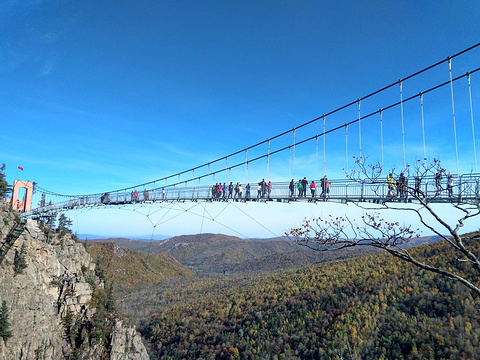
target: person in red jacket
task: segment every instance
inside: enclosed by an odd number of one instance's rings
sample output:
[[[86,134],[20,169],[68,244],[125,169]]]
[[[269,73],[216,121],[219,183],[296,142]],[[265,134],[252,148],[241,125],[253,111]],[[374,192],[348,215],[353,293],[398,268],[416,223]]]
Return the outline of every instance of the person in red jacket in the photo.
[[[315,197],[316,185],[313,180],[310,185],[311,194],[312,198]]]

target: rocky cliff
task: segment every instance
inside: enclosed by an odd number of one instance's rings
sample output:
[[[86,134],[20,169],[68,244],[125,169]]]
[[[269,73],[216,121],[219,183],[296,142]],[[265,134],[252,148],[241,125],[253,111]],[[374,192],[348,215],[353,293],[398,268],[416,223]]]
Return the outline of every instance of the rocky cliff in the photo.
[[[68,231],[53,230],[40,222],[29,220],[24,224],[20,222],[18,216],[8,205],[0,203],[0,259],[4,257],[0,264],[0,305],[4,300],[8,308],[8,320],[12,336],[4,341],[0,336],[0,360],[21,359],[110,359],[114,360],[133,359],[149,359],[148,355],[139,335],[134,328],[125,325],[116,311],[111,291],[99,276],[94,263],[82,244],[78,243]],[[15,232],[15,227],[24,230]]]

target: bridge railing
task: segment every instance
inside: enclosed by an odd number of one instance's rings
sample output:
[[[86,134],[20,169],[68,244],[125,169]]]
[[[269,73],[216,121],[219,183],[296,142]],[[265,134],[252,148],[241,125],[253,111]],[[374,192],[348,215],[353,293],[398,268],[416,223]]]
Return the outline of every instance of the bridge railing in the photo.
[[[257,188],[258,183],[250,183],[250,191],[249,195],[243,183],[241,196],[235,194],[235,190],[230,197],[227,191],[216,196],[212,190],[213,185],[191,186],[167,186],[159,188],[144,189],[141,191],[126,189],[108,193],[77,196],[71,196],[66,200],[53,203],[33,209],[29,212],[24,213],[22,217],[33,217],[48,214],[54,214],[60,211],[85,207],[137,204],[150,202],[173,201],[196,201],[201,200],[214,201],[235,199],[245,201],[265,201],[269,200],[286,201],[300,201],[305,200],[314,201],[329,200],[345,202],[352,201],[370,201],[374,202],[393,201],[407,201],[408,191],[404,198],[400,198],[389,193],[387,180],[369,180],[337,179],[330,182],[328,193],[322,196],[321,180],[314,180],[316,187],[313,197],[310,188],[311,180],[303,196],[299,196],[299,192],[295,184],[294,195],[290,196],[289,182],[272,182],[271,195],[259,193]],[[454,175],[454,184],[451,197],[447,189],[446,176],[443,176],[439,188],[434,176],[424,177],[418,189],[420,195],[430,201],[480,201],[480,174],[473,174]],[[415,178],[409,177],[407,183],[409,191],[414,191]]]

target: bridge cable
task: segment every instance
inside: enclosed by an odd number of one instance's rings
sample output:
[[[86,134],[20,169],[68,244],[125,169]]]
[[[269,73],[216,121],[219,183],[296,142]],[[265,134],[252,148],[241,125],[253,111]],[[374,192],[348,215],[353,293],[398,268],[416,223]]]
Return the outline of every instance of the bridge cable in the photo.
[[[426,165],[427,158],[426,153],[426,146],[425,129],[424,114],[424,110],[423,93],[420,93],[421,114],[422,126],[423,145],[424,159],[424,165]]]
[[[383,111],[384,110],[380,109],[380,129],[381,147],[381,161],[382,171],[384,168],[384,152],[383,133]]]
[[[348,125],[346,122],[345,126],[345,130],[346,144],[346,173],[347,175],[349,171],[348,164]]]
[[[345,127],[346,131],[346,138],[347,168],[348,173],[348,124],[352,124],[360,120],[358,119],[350,122],[332,129],[326,132],[325,135],[333,131],[340,129],[341,127]],[[452,82],[457,80],[467,75],[463,75],[444,83],[438,85],[427,90],[423,92],[425,94],[429,92],[437,89],[445,85],[450,83],[452,87]],[[381,109],[384,111],[391,108],[399,105],[398,102]],[[294,147],[293,149],[295,154],[295,147],[301,143],[296,143],[295,138],[295,133],[296,127],[293,131],[294,135]],[[197,177],[199,179],[203,177],[212,175],[215,176],[216,172],[220,172],[221,171],[216,171],[212,173]],[[414,95],[407,99],[403,99],[403,102],[409,101],[419,95]],[[374,112],[374,113],[361,117],[361,119],[365,119],[378,112],[378,111]],[[293,157],[293,173],[295,169],[295,155]],[[468,73],[471,74],[480,70],[480,67]],[[68,197],[76,197],[79,195],[61,195]],[[265,156],[261,156],[249,161],[255,161]],[[124,189],[116,190],[118,192],[132,188],[132,187]],[[210,163],[208,163],[209,168],[210,170]],[[174,184],[169,186],[176,186]],[[306,140],[311,140],[311,138]],[[287,147],[283,149],[290,148]],[[50,193],[53,194],[58,194],[54,193]],[[303,143],[304,141],[300,142]],[[269,154],[272,155],[273,153]]]
[[[403,100],[402,80],[399,80],[400,96],[400,101],[401,121],[402,136],[403,152],[403,169],[405,172],[406,168],[406,159],[405,144],[405,140],[404,121]]]
[[[473,107],[472,102],[471,84],[470,81],[470,73],[467,73],[468,85],[469,93],[470,107],[471,123],[472,127],[473,145],[474,159],[475,169],[475,173],[477,173],[477,166],[476,147],[476,143],[474,127]]]
[[[247,184],[249,183],[248,178],[249,180],[248,173],[249,170],[248,165],[249,165],[248,160],[248,150],[246,147],[245,152],[245,184]]]
[[[295,136],[296,130],[294,127],[293,132],[293,178],[295,178],[295,147],[296,145],[295,140]]]
[[[227,202],[226,206],[218,213],[216,217],[213,217],[206,209],[206,203],[202,205],[204,208],[204,214],[202,217],[202,228],[203,226],[203,222],[205,218],[206,218],[222,226],[235,233],[244,238],[248,238],[247,236],[228,226],[223,223],[218,221],[217,219],[219,215],[224,212],[226,208],[232,204],[231,202]],[[205,216],[206,212],[209,216],[209,218]],[[193,213],[195,214],[193,215],[199,215],[197,214]]]
[[[270,157],[270,139],[268,140],[267,157],[267,181],[269,181],[270,180],[269,175],[269,171],[270,163],[269,165]]]
[[[323,115],[323,163],[324,167],[323,172],[324,177],[326,174],[326,138],[325,134],[326,126],[326,117],[327,116]],[[317,139],[317,144],[318,142],[318,137]],[[318,175],[317,178],[318,180]],[[318,170],[317,171],[318,173]]]
[[[361,100],[359,98],[358,101],[358,119],[359,143],[359,154],[360,160],[362,157],[362,152],[361,135],[361,112],[360,108],[361,104]]]
[[[261,223],[256,219],[251,216],[246,212],[240,209],[239,207],[232,203],[232,204],[235,208],[241,212],[253,221],[275,236],[276,237],[280,237],[268,228],[263,224]]]
[[[203,232],[203,226],[205,218],[206,206],[203,206],[202,204],[203,210],[203,214],[200,227],[200,234],[204,233]]]
[[[448,59],[449,71],[450,79],[451,99],[452,106],[453,124],[454,130],[455,150],[456,156],[457,174],[459,174],[459,163],[458,156],[457,139],[456,126],[455,113],[454,98],[453,89],[452,72],[451,63],[451,59]]]
[[[318,163],[319,159],[317,158],[319,158],[318,153],[318,135],[317,133],[316,140],[316,174],[315,178],[318,179]]]

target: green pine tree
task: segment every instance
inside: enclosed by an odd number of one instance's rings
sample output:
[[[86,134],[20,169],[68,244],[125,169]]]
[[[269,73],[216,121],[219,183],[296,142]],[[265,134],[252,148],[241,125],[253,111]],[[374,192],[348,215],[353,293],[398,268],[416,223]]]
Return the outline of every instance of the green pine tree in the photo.
[[[0,200],[2,200],[7,197],[10,192],[11,192],[11,188],[7,182],[5,178],[6,176],[4,172],[5,170],[5,164],[2,164],[1,168],[0,166]]]
[[[8,320],[8,308],[4,299],[0,310],[0,337],[2,337],[4,341],[7,341],[11,336],[12,338],[12,333],[9,328],[10,328],[10,324]]]
[[[58,230],[69,230],[69,229],[72,224],[72,220],[71,220],[62,213],[59,217],[58,222]]]

